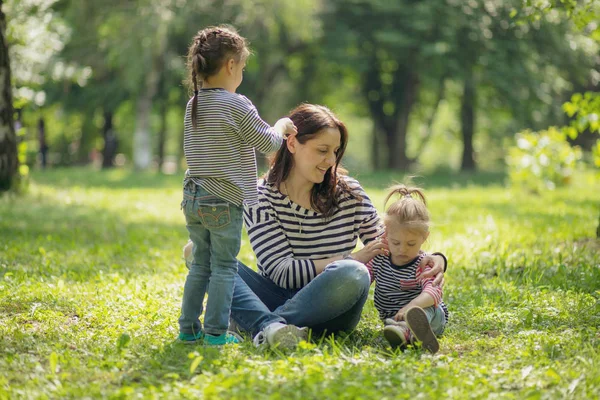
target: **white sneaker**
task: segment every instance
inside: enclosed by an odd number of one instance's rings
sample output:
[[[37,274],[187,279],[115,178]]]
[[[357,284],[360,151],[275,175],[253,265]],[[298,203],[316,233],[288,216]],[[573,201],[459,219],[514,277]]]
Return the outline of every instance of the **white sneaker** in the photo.
[[[294,349],[300,341],[308,339],[308,330],[306,327],[300,328],[293,325],[287,325],[279,322],[275,322],[270,324],[261,331],[255,336],[253,341],[255,346],[258,347],[264,345],[275,348],[282,349]]]
[[[392,318],[388,318],[384,320],[384,325],[386,326],[391,325],[402,326],[400,325],[405,325],[407,324],[403,321],[397,321]]]

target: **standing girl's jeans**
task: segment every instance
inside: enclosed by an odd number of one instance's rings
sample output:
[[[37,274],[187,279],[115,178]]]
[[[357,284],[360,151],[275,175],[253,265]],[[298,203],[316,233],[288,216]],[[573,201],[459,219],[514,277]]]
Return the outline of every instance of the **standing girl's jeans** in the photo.
[[[360,319],[361,313],[369,293],[370,279],[367,268],[360,262],[353,260],[341,260],[329,264],[325,270],[304,287],[300,289],[285,289],[278,286],[270,279],[259,274],[239,262],[239,272],[236,277],[232,310],[232,318],[240,327],[254,335],[271,323],[276,322],[291,324],[301,327],[309,327],[316,333],[328,332],[351,331],[356,327]]]
[[[227,332],[235,277],[237,273],[237,255],[240,249],[243,214],[241,208],[209,193],[200,186],[190,182],[184,187],[182,206],[190,239],[193,243],[193,261],[185,282],[181,314],[179,319],[180,333],[195,334],[202,332],[199,317],[202,313],[204,296],[208,289],[208,299],[204,321],[204,331],[208,334],[217,336]]]

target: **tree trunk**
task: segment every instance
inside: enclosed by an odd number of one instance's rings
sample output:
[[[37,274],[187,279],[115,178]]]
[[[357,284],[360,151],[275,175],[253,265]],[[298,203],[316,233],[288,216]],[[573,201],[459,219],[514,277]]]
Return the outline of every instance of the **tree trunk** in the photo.
[[[371,151],[371,164],[374,169],[377,170],[381,169],[383,166],[381,162],[381,147],[379,131],[377,124],[374,123],[373,126],[372,136]]]
[[[400,104],[396,107],[400,107],[396,113],[396,121],[395,132],[391,132],[395,139],[390,148],[392,154],[388,159],[388,165],[389,169],[406,171],[410,167],[411,161],[406,154],[407,146],[407,136],[409,124],[409,118],[416,100],[419,83],[418,76],[411,71],[407,71],[404,75],[404,82],[402,83],[403,91]]]
[[[408,169],[411,163],[406,153],[406,141],[410,114],[417,99],[419,84],[419,76],[407,66],[401,66],[395,71],[392,85],[385,88],[381,80],[380,61],[372,54],[369,69],[365,74],[363,81],[363,93],[367,99],[371,116],[373,120],[375,129],[381,133],[378,139],[372,139],[380,141],[385,146],[382,152],[381,147],[373,149],[373,160],[389,169],[404,170]],[[386,111],[386,105],[391,103],[394,107],[393,112]]]
[[[95,143],[97,136],[97,129],[93,123],[95,110],[89,110],[87,111],[83,111],[84,115],[81,131],[81,135],[76,145],[74,154],[70,154],[66,160],[63,158],[63,163],[71,163],[73,162],[79,165],[87,165],[91,162],[92,164],[97,159],[98,153],[95,147]]]
[[[13,122],[13,112],[10,64],[7,39],[5,35],[6,31],[6,17],[2,10],[3,1],[0,0],[0,192],[9,190],[15,185],[19,177],[18,172],[19,166],[18,159],[16,134]]]
[[[384,97],[380,76],[379,65],[376,57],[372,55],[369,63],[370,67],[364,76],[362,89],[368,105],[371,117],[373,121],[373,150],[372,148],[373,165],[378,169],[388,164],[388,158],[391,154],[389,144],[392,139],[388,127],[389,119],[384,112]]]
[[[133,161],[135,169],[140,170],[145,170],[149,168],[152,160],[152,152],[150,128],[150,120],[152,108],[152,100],[158,88],[158,74],[156,70],[152,70],[147,74],[145,82],[145,87],[138,99],[136,107],[136,119],[133,143]]]
[[[466,72],[462,102],[461,107],[461,122],[463,141],[463,150],[461,166],[461,170],[466,171],[474,171],[476,168],[474,157],[473,141],[475,122],[475,118],[474,114],[476,98],[475,85],[472,66],[470,66]]]
[[[160,118],[161,122],[158,139],[158,168],[160,172],[163,166],[165,155],[165,148],[167,125],[167,104],[164,98],[160,103]]]
[[[437,95],[436,101],[429,116],[419,145],[417,150],[416,155],[413,161],[416,161],[427,146],[433,135],[432,132],[432,127],[440,105],[445,96],[445,85],[446,75],[443,75],[440,79]]]
[[[38,120],[38,135],[39,151],[41,159],[41,166],[44,170],[47,166],[47,157],[49,148],[48,147],[46,139],[45,122],[44,118],[40,117]]]
[[[104,124],[103,128],[104,146],[102,153],[103,157],[102,162],[102,169],[111,168],[114,166],[114,162],[117,151],[118,145],[118,140],[114,131],[113,126],[113,113],[110,111],[104,111]]]
[[[159,88],[161,74],[164,67],[164,58],[163,54],[166,46],[166,32],[163,32],[164,28],[163,26],[160,34],[159,34],[150,65],[150,69],[146,74],[143,88],[140,93],[136,106],[136,120],[133,141],[133,158],[134,168],[138,170],[145,170],[149,168],[152,160],[152,151],[150,127],[150,120],[153,100]]]

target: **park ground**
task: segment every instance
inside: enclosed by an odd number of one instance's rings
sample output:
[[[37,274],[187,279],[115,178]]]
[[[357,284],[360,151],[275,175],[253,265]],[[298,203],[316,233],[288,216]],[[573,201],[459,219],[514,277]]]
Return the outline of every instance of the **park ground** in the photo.
[[[452,314],[438,354],[432,356],[416,348],[392,352],[383,339],[371,296],[357,330],[349,335],[312,339],[290,353],[257,349],[249,342],[219,350],[176,343],[177,321],[186,270],[180,254],[187,237],[180,208],[181,176],[136,174],[128,170],[96,171],[87,167],[33,172],[27,194],[0,198],[0,399],[39,398],[269,398],[292,399],[330,398],[395,399],[405,398],[594,399],[600,394],[600,241],[595,238],[600,202],[600,180],[594,173],[580,172],[571,186],[539,194],[507,188],[502,174],[428,175],[418,179],[428,195],[434,226],[426,249],[445,252],[450,262],[443,294]],[[386,185],[403,177],[389,172],[357,176],[381,212]],[[246,235],[239,258],[249,265],[256,265]]]

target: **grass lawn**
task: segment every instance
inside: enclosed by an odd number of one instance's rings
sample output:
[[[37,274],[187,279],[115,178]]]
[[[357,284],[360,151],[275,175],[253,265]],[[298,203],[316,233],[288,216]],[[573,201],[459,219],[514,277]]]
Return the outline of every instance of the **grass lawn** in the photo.
[[[310,341],[291,354],[257,349],[249,343],[220,350],[175,343],[178,315],[186,270],[180,256],[186,233],[180,208],[180,176],[138,175],[122,170],[99,172],[84,168],[33,173],[30,193],[20,198],[0,198],[0,399],[31,398],[274,398],[289,399],[340,398],[385,399],[411,398],[594,399],[600,395],[600,241],[593,239],[599,214],[600,183],[596,176],[582,174],[571,187],[537,196],[504,188],[501,175],[432,176],[423,178],[435,224],[426,249],[443,252],[450,258],[444,296],[452,314],[438,354],[431,356],[417,349],[391,352],[380,334],[382,328],[370,299],[357,330],[349,335]],[[358,177],[380,210],[385,186],[400,175],[380,174]],[[255,262],[246,236],[239,257],[251,266]]]

